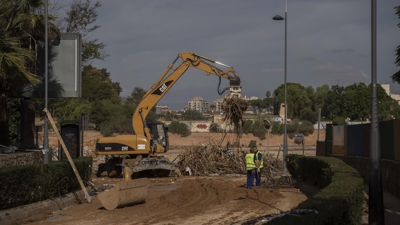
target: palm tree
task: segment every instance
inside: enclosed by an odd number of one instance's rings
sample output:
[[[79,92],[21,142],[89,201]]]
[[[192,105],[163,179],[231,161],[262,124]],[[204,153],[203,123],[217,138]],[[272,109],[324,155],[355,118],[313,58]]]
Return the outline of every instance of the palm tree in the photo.
[[[9,145],[8,130],[8,107],[7,98],[14,96],[27,84],[33,85],[37,85],[40,81],[33,71],[36,59],[37,41],[44,40],[44,32],[45,19],[43,15],[37,13],[39,8],[43,6],[43,0],[0,0],[0,134],[0,144],[5,145]],[[49,23],[50,37],[54,37],[54,34],[58,34],[58,29],[53,25]],[[50,21],[55,18],[49,17]]]

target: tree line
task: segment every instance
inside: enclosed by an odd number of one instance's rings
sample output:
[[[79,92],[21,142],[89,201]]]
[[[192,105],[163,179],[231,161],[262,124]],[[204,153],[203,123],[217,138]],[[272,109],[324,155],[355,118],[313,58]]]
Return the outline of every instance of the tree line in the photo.
[[[371,102],[371,86],[360,82],[345,87],[337,85],[330,86],[324,85],[315,89],[311,86],[305,87],[297,83],[287,83],[287,112],[288,118],[293,119],[306,120],[315,123],[318,119],[318,113],[321,108],[321,120],[332,121],[338,124],[344,124],[345,120],[358,121],[365,121],[370,118]],[[400,106],[398,102],[388,95],[382,86],[377,84],[377,95],[379,112],[378,117],[380,121],[388,120],[400,117]],[[276,115],[279,113],[280,105],[284,100],[284,86],[283,84],[273,91],[273,97],[249,101],[254,106],[258,109],[273,108]]]

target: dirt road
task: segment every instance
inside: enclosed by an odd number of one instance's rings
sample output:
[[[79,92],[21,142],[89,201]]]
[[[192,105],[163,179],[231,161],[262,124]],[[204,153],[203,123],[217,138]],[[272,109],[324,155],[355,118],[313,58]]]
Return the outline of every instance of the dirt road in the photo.
[[[90,204],[84,203],[55,213],[45,212],[33,218],[29,218],[18,223],[23,224],[41,224],[45,225],[66,224],[74,225],[83,224],[87,225],[108,224],[219,224],[229,224],[238,223],[261,216],[269,214],[278,214],[283,211],[287,211],[306,199],[305,195],[295,188],[272,190],[261,188],[257,188],[250,190],[244,187],[246,177],[228,177],[184,177],[176,178],[172,177],[148,179],[148,195],[145,203],[109,211],[105,210],[96,197]],[[116,183],[118,179],[103,178],[93,178],[94,183],[99,187],[108,184]]]

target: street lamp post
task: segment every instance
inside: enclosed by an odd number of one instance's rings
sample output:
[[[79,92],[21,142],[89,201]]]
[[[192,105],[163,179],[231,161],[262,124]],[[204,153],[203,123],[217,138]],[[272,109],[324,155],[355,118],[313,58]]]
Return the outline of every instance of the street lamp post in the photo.
[[[284,139],[283,158],[283,173],[286,174],[287,172],[286,165],[287,147],[287,17],[287,0],[286,0],[285,9],[285,16],[284,18],[279,15],[274,16],[272,20],[284,20],[285,22],[285,35],[284,54]]]

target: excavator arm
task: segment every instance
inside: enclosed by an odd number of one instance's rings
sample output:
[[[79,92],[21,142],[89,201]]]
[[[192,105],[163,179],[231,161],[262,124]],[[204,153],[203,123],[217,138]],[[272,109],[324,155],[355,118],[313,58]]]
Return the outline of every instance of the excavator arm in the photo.
[[[227,79],[230,81],[231,88],[234,87],[238,95],[241,91],[240,84],[240,79],[233,68],[209,58],[190,52],[181,52],[178,56],[167,68],[160,78],[157,81],[149,90],[145,95],[137,107],[132,119],[132,124],[135,135],[145,135],[151,141],[150,132],[146,125],[145,119],[149,112],[157,103],[170,89],[185,72],[190,67],[196,68],[205,72],[207,76],[211,74]],[[175,63],[179,58],[183,61],[175,70],[171,71]],[[227,67],[227,70],[223,71],[210,63],[218,64]]]
[[[102,172],[107,171],[108,176],[112,177],[121,175],[122,172],[126,181],[131,179],[132,175],[135,174],[150,172],[159,175],[164,173],[169,174],[171,170],[179,174],[175,164],[171,163],[165,158],[155,153],[165,153],[168,149],[167,144],[168,140],[167,136],[152,137],[148,124],[145,120],[149,112],[157,103],[170,89],[187,70],[190,66],[205,72],[207,76],[213,74],[219,77],[218,92],[221,95],[225,89],[221,93],[219,86],[222,78],[230,80],[229,94],[224,97],[241,97],[241,92],[240,79],[236,74],[233,68],[209,58],[190,52],[184,52],[179,54],[175,60],[170,64],[160,78],[154,84],[144,96],[134,112],[132,119],[132,125],[134,134],[126,135],[119,135],[112,137],[98,137],[96,143],[96,155],[106,156],[105,163],[100,164],[96,175],[100,177]],[[173,70],[174,65],[179,58],[183,62]],[[224,71],[215,66],[215,63],[228,68]],[[121,201],[119,205],[123,205],[125,201]],[[166,136],[166,130],[163,126],[164,132]],[[154,129],[154,124],[152,124],[154,130],[158,130],[159,128]],[[122,188],[123,192],[128,191]]]

